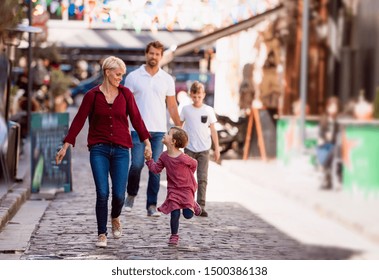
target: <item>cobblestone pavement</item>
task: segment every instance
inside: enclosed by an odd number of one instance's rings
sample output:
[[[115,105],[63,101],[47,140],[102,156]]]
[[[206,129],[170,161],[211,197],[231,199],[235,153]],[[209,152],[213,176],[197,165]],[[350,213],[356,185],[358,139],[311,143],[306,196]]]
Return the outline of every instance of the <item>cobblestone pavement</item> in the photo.
[[[73,259],[88,260],[97,259],[130,260],[153,259],[168,260],[172,259],[233,260],[247,259],[266,260],[325,259],[350,259],[355,252],[348,249],[302,244],[277,229],[237,203],[231,202],[209,202],[207,206],[208,218],[198,217],[188,220],[181,218],[179,231],[180,237],[180,244],[176,247],[169,247],[167,243],[170,232],[168,215],[163,215],[158,218],[147,217],[145,208],[147,168],[144,168],[140,192],[136,199],[133,211],[129,213],[122,212],[123,236],[119,239],[113,239],[109,233],[108,248],[96,248],[95,192],[88,158],[89,154],[86,147],[86,128],[80,134],[72,155],[73,177],[73,191],[69,193],[58,193],[49,205],[32,235],[27,249],[21,254],[20,259],[28,260],[39,259]],[[162,202],[166,194],[165,181],[165,175],[162,173],[162,185],[158,201]],[[108,223],[110,231],[110,221]]]

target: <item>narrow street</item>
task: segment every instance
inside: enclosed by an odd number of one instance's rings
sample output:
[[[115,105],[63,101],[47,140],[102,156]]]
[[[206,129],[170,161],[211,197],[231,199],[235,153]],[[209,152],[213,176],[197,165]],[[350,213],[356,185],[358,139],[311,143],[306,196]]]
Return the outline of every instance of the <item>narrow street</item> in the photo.
[[[195,217],[190,220],[181,219],[180,230],[180,245],[176,248],[169,247],[167,243],[169,235],[169,216],[163,215],[158,218],[146,217],[145,200],[147,169],[144,169],[141,189],[131,213],[122,212],[123,235],[121,239],[113,239],[110,234],[107,248],[96,248],[95,194],[86,145],[86,127],[78,137],[77,144],[72,153],[73,189],[70,193],[58,192],[52,200],[32,198],[25,203],[17,214],[0,234],[0,259],[42,260],[46,259],[115,260],[183,260],[187,259],[210,260],[320,260],[375,259],[378,255],[378,244],[321,213],[292,198],[289,191],[285,196],[282,190],[276,190],[267,182],[259,181],[259,176],[252,176],[254,169],[261,173],[266,171],[257,165],[243,176],[243,168],[248,168],[247,161],[231,160],[229,165],[226,160],[220,166],[212,162],[210,168],[207,209],[210,217]],[[162,173],[161,190],[159,196],[159,202],[163,201],[166,192],[165,175]],[[278,182],[278,178],[267,179],[272,183]],[[282,178],[281,182],[288,185],[289,181]],[[76,108],[70,108],[70,113],[75,113]],[[256,161],[252,160],[249,167],[253,167]],[[242,172],[233,171],[232,165]],[[310,190],[314,195],[316,190]]]

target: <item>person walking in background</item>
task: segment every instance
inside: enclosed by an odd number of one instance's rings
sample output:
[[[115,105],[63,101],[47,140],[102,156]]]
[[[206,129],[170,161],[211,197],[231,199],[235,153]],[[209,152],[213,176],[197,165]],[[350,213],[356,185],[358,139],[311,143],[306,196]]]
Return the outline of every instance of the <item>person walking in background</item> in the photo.
[[[205,217],[209,216],[205,209],[206,199],[206,191],[208,180],[208,176],[209,154],[213,140],[214,150],[214,160],[218,161],[220,157],[220,150],[217,132],[214,125],[217,121],[217,119],[213,108],[203,103],[206,94],[203,83],[196,81],[191,85],[190,94],[193,104],[184,106],[181,112],[180,117],[184,123],[183,127],[189,136],[189,144],[183,151],[198,162],[197,173],[197,181],[198,185],[197,200],[203,210],[201,216]]]
[[[164,48],[160,41],[149,42],[145,50],[146,63],[128,75],[125,80],[125,86],[129,88],[132,92],[147,128],[151,136],[152,156],[156,161],[163,150],[163,146],[161,139],[167,130],[166,107],[175,125],[180,126],[181,124],[178,112],[175,94],[175,86],[173,78],[166,72],[160,68],[159,63],[162,59]],[[144,144],[139,141],[137,134],[132,126],[131,131],[133,142],[133,147],[131,151],[131,163],[127,187],[127,196],[125,200],[125,210],[129,212],[132,208],[140,187],[140,182],[141,172],[144,166]],[[147,188],[147,195],[146,208],[148,216],[159,217],[160,215],[156,208],[160,182],[160,175],[149,172]]]
[[[179,237],[178,233],[179,227],[179,220],[182,208],[183,216],[187,219],[191,219],[194,214],[198,217],[201,213],[201,208],[194,198],[197,187],[196,180],[193,173],[196,171],[197,163],[194,159],[183,153],[180,149],[185,147],[188,142],[188,136],[183,129],[176,127],[172,127],[167,134],[163,135],[162,143],[168,148],[160,156],[156,163],[147,152],[145,156],[146,164],[151,172],[158,174],[166,167],[167,181],[167,195],[165,201],[157,210],[165,214],[171,214],[170,226],[171,230],[171,235],[169,239],[169,245],[177,245],[179,241]]]
[[[330,189],[333,187],[332,182],[332,171],[333,161],[336,155],[337,151],[336,147],[337,145],[337,139],[339,130],[337,121],[337,117],[339,112],[339,101],[337,97],[329,97],[326,104],[326,112],[322,115],[320,120],[319,127],[318,143],[316,152],[318,161],[322,169],[323,178],[322,180],[321,189]],[[337,170],[337,175],[340,177],[341,170]]]
[[[66,136],[63,141],[63,145],[56,155],[56,164],[60,163],[64,157],[69,146],[75,146],[75,141],[88,116],[89,123],[88,136],[88,146],[90,153],[90,162],[96,189],[96,213],[98,236],[96,247],[107,247],[107,230],[109,185],[108,180],[109,174],[112,182],[112,198],[111,205],[112,231],[114,238],[121,238],[122,228],[120,220],[120,216],[124,203],[129,163],[129,150],[132,146],[132,141],[129,129],[128,117],[138,133],[139,141],[143,141],[146,155],[151,155],[150,135],[143,121],[133,96],[129,89],[119,84],[126,71],[126,66],[122,60],[111,55],[103,61],[102,68],[104,78],[102,84],[95,87],[86,93],[82,102]]]

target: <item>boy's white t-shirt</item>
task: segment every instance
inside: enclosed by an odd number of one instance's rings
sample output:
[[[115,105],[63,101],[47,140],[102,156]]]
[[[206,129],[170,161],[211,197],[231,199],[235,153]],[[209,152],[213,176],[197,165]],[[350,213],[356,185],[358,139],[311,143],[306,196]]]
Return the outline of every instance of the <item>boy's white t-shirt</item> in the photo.
[[[205,104],[204,104],[199,108],[194,107],[192,104],[184,106],[180,114],[180,118],[184,123],[183,129],[186,131],[189,137],[189,142],[186,148],[194,152],[201,152],[209,150],[211,147],[212,141],[211,137],[210,124],[217,122],[217,119],[213,108]]]
[[[134,96],[140,113],[148,131],[153,132],[167,132],[166,107],[166,96],[175,96],[175,86],[173,78],[166,72],[160,68],[156,74],[152,76],[145,70],[145,65],[143,65],[128,75],[125,80],[125,86],[130,89]],[[130,125],[131,130],[135,129]]]

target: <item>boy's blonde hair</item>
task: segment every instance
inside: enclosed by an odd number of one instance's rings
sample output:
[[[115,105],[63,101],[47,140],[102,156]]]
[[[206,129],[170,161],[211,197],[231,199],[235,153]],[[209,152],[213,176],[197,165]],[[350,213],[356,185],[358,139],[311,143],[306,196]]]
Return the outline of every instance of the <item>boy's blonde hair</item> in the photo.
[[[192,85],[191,84],[190,93],[196,93],[201,89],[203,89],[204,94],[205,92],[205,88],[203,83],[202,85],[202,83],[198,81],[194,81]]]
[[[175,147],[178,148],[182,148],[186,147],[189,139],[188,138],[188,134],[182,129],[178,127],[171,127],[170,130],[175,130],[172,136],[175,141]]]

